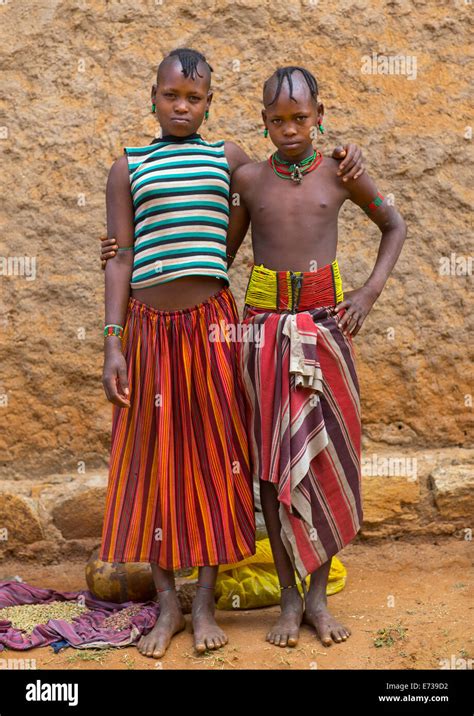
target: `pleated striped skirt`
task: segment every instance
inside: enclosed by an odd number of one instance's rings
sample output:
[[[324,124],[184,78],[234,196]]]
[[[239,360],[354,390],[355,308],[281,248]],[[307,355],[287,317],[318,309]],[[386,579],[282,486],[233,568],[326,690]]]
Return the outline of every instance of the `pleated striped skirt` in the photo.
[[[216,326],[236,326],[239,320],[234,298],[229,288],[225,287],[204,302],[188,309],[169,311],[158,310],[132,297],[129,301],[122,345],[127,365],[131,404],[128,409],[113,405],[112,440],[105,514],[99,559],[109,562],[151,562],[169,570],[187,567],[235,563],[255,553],[254,505],[245,414],[244,391],[238,363],[236,342],[231,340],[232,331],[215,331]]]

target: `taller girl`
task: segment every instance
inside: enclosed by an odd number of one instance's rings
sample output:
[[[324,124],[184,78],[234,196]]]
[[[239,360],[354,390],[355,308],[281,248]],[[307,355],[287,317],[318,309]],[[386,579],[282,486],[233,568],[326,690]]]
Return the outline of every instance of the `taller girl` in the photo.
[[[228,639],[214,620],[214,587],[219,563],[234,563],[255,553],[254,509],[242,385],[238,370],[235,341],[212,341],[213,326],[238,323],[237,307],[228,285],[226,245],[230,175],[240,164],[251,161],[237,145],[225,141],[207,142],[197,132],[211,104],[210,78],[212,69],[203,55],[191,49],[173,50],[159,65],[156,84],[152,89],[152,100],[163,135],[144,147],[128,147],[110,170],[106,193],[108,235],[117,237],[118,255],[107,264],[105,276],[105,357],[103,383],[108,399],[114,403],[110,468],[100,558],[105,561],[150,562],[159,597],[160,615],[152,631],[137,643],[141,654],[157,658],[163,655],[173,635],[186,626],[176,595],[173,569],[199,566],[198,589],[191,614],[197,651],[221,647]]]
[[[144,147],[125,147],[125,154],[112,165],[107,185],[107,232],[118,244],[117,252],[107,253],[106,281],[104,386],[108,399],[114,404],[109,481],[100,557],[103,561],[150,562],[159,597],[160,615],[152,631],[138,642],[140,653],[157,658],[163,655],[173,635],[185,626],[175,590],[173,569],[200,566],[192,619],[197,651],[222,647],[228,640],[214,620],[214,589],[219,563],[235,563],[255,552],[254,508],[242,381],[238,371],[237,344],[227,339],[213,341],[217,326],[236,324],[239,320],[227,273],[226,236],[228,224],[230,175],[242,164],[252,161],[234,142],[207,142],[197,133],[213,101],[210,83],[212,69],[202,54],[185,48],[172,51],[160,64],[151,98],[163,135]],[[345,157],[339,169],[348,179],[363,174],[360,151],[354,144],[334,150],[333,157]]]

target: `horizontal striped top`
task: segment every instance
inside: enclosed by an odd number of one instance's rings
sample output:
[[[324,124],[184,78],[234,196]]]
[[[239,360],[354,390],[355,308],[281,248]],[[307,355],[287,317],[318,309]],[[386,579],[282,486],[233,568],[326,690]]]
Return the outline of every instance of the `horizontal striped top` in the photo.
[[[203,140],[199,134],[195,133],[181,139],[170,136],[155,139],[151,145],[140,147],[123,147],[127,156],[134,211],[134,255],[132,276],[130,284],[132,288],[143,288],[191,275],[204,275],[223,279],[228,283],[226,248],[226,239],[229,217],[229,199],[230,173],[224,150],[224,140],[211,143]]]

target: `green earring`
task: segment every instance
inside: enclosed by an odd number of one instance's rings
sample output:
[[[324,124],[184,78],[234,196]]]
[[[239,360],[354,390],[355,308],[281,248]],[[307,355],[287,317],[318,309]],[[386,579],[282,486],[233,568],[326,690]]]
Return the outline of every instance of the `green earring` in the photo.
[[[209,117],[209,112],[207,109],[205,112],[205,119],[206,121]]]
[[[318,128],[321,134],[324,134],[324,127],[321,122],[320,124],[319,122],[318,127]]]
[[[156,106],[154,102],[152,105],[152,113],[155,113]]]
[[[268,130],[269,129],[265,128],[264,133],[263,133],[265,138],[269,137],[268,136]]]

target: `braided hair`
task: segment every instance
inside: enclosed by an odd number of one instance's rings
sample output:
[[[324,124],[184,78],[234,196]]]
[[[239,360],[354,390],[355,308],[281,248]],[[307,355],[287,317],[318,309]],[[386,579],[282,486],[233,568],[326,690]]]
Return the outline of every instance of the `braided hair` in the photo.
[[[213,68],[209,64],[203,54],[193,49],[187,48],[178,48],[171,51],[160,64],[158,68],[158,73],[161,66],[170,58],[178,58],[181,64],[184,77],[190,76],[194,81],[196,73],[199,77],[203,77],[197,69],[199,62],[203,63],[208,68],[210,81],[210,73],[213,72]]]
[[[299,71],[303,76],[310,91],[312,98],[317,102],[318,92],[318,84],[313,74],[303,67],[297,66],[287,66],[279,68],[265,81],[263,89],[263,96],[265,97],[266,90],[270,88],[276,81],[277,83],[275,94],[271,102],[265,103],[265,99],[263,101],[264,105],[268,106],[277,100],[281,92],[283,81],[286,79],[288,83],[290,98],[296,101],[292,94],[293,88],[292,74],[296,71]]]

